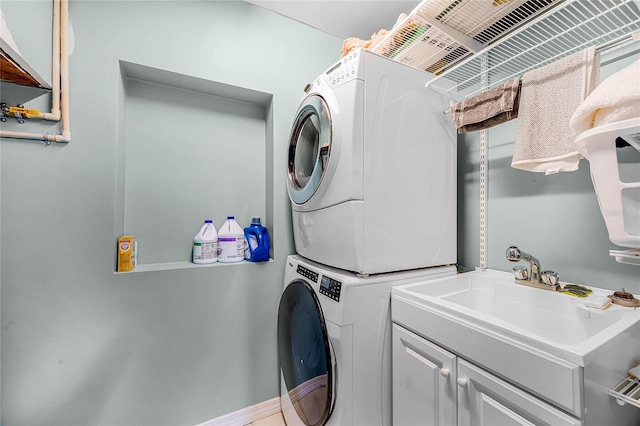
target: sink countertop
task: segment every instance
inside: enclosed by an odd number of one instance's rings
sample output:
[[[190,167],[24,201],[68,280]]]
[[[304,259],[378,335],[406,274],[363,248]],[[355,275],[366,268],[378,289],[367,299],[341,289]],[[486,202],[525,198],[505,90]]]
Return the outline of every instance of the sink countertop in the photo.
[[[604,309],[600,309],[584,306],[587,300],[612,294],[612,290],[589,287],[593,292],[584,299],[562,293],[516,284],[511,273],[501,271],[476,269],[475,271],[444,278],[401,286],[392,288],[392,296],[401,301],[412,303],[475,330],[492,335],[517,345],[539,350],[584,367],[589,361],[589,355],[596,349],[640,322],[640,310],[613,304]]]

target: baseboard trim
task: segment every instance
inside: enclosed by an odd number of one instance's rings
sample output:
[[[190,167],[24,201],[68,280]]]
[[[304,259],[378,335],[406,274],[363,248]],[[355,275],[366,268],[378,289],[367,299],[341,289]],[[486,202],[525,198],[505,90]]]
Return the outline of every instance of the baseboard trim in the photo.
[[[236,411],[202,423],[196,426],[243,426],[278,413],[281,411],[280,402],[280,397],[277,397],[270,400],[265,401],[243,409]]]

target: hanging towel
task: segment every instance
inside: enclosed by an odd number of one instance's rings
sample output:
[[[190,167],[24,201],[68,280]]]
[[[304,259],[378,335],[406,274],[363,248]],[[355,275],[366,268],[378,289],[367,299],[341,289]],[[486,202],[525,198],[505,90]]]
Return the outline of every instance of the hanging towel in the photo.
[[[595,53],[594,46],[524,74],[522,81],[521,95],[512,167],[533,172],[543,172],[547,174],[577,170],[579,161],[582,157],[576,150],[573,143],[576,135],[571,129],[569,122],[574,112],[597,84],[599,75],[599,61]]]
[[[640,60],[638,60],[605,79],[586,99],[572,115],[570,122],[573,133],[578,134],[595,127],[640,116]],[[576,143],[576,149],[583,155],[587,154],[584,147]]]
[[[463,133],[486,129],[518,117],[519,93],[520,84],[519,79],[513,79],[503,84],[481,93],[456,104],[452,108],[452,119],[454,127],[458,130],[458,133]]]

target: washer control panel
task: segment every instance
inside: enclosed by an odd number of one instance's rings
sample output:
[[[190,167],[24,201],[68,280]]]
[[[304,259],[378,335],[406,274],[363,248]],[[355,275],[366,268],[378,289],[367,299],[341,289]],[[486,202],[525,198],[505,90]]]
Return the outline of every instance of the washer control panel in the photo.
[[[341,287],[342,283],[329,277],[323,275],[321,278],[320,287],[319,289],[320,293],[338,302],[340,298]]]
[[[315,272],[304,267],[298,264],[297,269],[297,273],[301,275],[315,283],[319,282],[318,281],[318,273]]]

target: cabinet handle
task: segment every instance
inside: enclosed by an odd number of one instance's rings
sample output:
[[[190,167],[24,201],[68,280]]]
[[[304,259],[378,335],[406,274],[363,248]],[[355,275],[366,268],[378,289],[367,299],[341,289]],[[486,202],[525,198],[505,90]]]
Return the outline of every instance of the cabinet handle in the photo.
[[[461,377],[457,379],[457,382],[458,386],[462,387],[466,387],[468,382],[469,381],[465,378],[461,378]]]
[[[441,368],[440,370],[440,374],[444,377],[448,377],[450,373],[450,370],[446,368]]]

